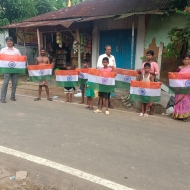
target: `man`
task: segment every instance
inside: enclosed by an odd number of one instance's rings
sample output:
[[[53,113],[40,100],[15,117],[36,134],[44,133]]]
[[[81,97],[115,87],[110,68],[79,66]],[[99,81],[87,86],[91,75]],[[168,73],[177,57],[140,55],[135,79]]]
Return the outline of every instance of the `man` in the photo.
[[[108,66],[112,68],[116,68],[116,63],[115,58],[112,54],[111,56],[111,51],[112,49],[110,45],[107,45],[105,48],[105,54],[100,55],[98,60],[97,67],[98,69],[103,68],[103,66],[102,62],[103,58],[107,57],[109,60],[109,65]]]
[[[103,58],[107,57],[109,60],[109,64],[108,66],[112,68],[116,68],[116,63],[115,58],[112,54],[111,56],[111,51],[112,49],[110,45],[106,45],[108,46],[105,46],[105,54],[100,55],[98,60],[97,67],[98,69],[103,68],[103,66],[102,62]],[[110,94],[108,98],[109,104],[109,108],[112,109],[113,109],[113,105],[112,107],[110,100]]]
[[[12,84],[11,101],[16,101],[15,95],[16,91],[17,84],[19,75],[18,74],[14,74],[6,73],[4,75],[4,81],[1,91],[1,103],[6,103],[6,98],[8,85],[11,78]],[[18,55],[21,56],[21,54],[19,50],[13,47],[13,39],[12,37],[8,37],[5,39],[7,46],[8,47],[6,47],[2,49],[1,48],[0,54],[14,55]]]
[[[46,55],[46,50],[43,48],[41,48],[40,51],[40,56],[36,58],[36,60],[35,65],[39,65],[50,64],[50,60],[49,59]],[[46,91],[47,96],[47,100],[50,101],[52,101],[52,97],[51,99],[49,93],[48,83],[47,81],[43,81],[39,83],[39,87],[38,98],[35,98],[34,101],[42,100],[41,99],[41,94],[43,85],[44,86]]]

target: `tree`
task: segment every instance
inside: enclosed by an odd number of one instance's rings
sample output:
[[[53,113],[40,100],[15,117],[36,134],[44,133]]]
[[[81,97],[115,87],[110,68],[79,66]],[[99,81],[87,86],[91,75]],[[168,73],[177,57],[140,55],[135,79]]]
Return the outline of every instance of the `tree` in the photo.
[[[8,25],[8,24],[16,22],[19,22],[28,18],[36,15],[37,11],[33,2],[34,1],[28,0],[0,0],[0,26]]]
[[[38,0],[34,2],[35,4],[35,8],[37,9],[37,13],[38,15],[53,11],[54,10],[56,10],[56,1],[54,0],[42,0],[44,1],[40,0]]]

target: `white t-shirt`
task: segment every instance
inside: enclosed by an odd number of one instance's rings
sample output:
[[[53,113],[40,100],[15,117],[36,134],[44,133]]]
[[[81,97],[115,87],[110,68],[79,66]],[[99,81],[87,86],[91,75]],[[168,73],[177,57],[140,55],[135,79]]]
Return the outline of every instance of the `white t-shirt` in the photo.
[[[103,58],[107,57],[109,60],[109,65],[107,66],[114,66],[116,69],[116,64],[115,57],[112,55],[110,55],[110,57],[106,55],[108,54],[102,54],[104,55],[100,55],[98,60],[97,67],[98,69],[103,68],[103,66],[102,62]]]
[[[14,55],[21,55],[20,51],[17,49],[13,47],[11,48],[6,47],[2,49],[1,48],[0,54]]]

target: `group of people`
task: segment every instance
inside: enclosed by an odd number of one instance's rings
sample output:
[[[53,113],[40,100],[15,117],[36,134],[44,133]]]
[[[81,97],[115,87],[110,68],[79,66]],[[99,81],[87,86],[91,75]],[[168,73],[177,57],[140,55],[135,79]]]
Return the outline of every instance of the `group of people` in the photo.
[[[142,68],[138,70],[138,75],[136,80],[139,81],[150,82],[154,82],[156,77],[159,73],[158,64],[153,60],[154,56],[154,52],[150,50],[146,53],[146,61],[142,64]],[[179,94],[175,96],[175,103],[173,116],[175,119],[179,119],[183,121],[187,121],[187,119],[190,115],[190,94]],[[111,53],[111,46],[105,46],[105,54],[101,55],[98,60],[97,68],[105,72],[113,72],[116,67],[116,62],[114,57]],[[4,76],[4,82],[1,91],[1,103],[6,103],[6,97],[8,84],[11,79],[12,82],[11,101],[16,101],[15,95],[18,79],[19,74],[13,74],[5,73]],[[86,109],[93,110],[93,98],[95,97],[95,93],[92,89],[88,88],[91,82],[87,82],[85,85],[81,85],[80,87],[82,94],[82,99],[81,104],[85,103],[84,102],[84,96],[88,97],[87,98],[87,103],[88,105]],[[105,105],[106,109],[105,114],[109,114],[108,108],[113,108],[110,101],[110,93],[104,92],[99,92],[99,96],[98,109],[95,110],[94,113],[102,113],[103,100],[105,99]],[[13,38],[7,36],[6,41],[7,47],[1,49],[0,54],[17,55],[21,55],[18,49],[14,48]],[[183,65],[178,67],[177,72],[184,73],[190,73],[190,55],[185,55],[183,58]],[[43,48],[41,48],[39,58],[38,56],[35,63],[36,65],[45,64],[50,64],[49,58],[46,55],[46,50]],[[42,87],[45,87],[48,101],[53,101],[49,94],[48,81],[43,81],[39,83],[39,88],[38,97],[34,99],[36,101],[41,100]],[[151,102],[147,103],[142,103],[142,110],[139,116],[148,117],[148,110],[150,111],[149,114],[153,114],[153,107]],[[72,95],[75,88],[73,87],[65,87],[64,89],[66,96],[66,102],[72,102]],[[73,68],[71,64],[67,62],[66,69],[71,71]],[[83,68],[88,68],[88,64],[86,60],[83,60]]]

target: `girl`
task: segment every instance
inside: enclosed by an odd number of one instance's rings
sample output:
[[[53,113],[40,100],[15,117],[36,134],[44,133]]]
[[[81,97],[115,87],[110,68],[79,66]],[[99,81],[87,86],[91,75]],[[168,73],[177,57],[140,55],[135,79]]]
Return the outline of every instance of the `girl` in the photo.
[[[93,110],[93,99],[95,96],[94,90],[91,90],[89,87],[91,83],[89,82],[88,81],[86,87],[86,91],[85,95],[87,98],[87,102],[88,104],[87,109],[92,110]]]
[[[139,78],[138,76],[137,79],[138,81],[149,82],[154,82],[154,78],[153,74],[150,73],[151,65],[150,63],[145,63],[144,66],[144,74],[141,74]],[[143,103],[142,101],[142,112],[138,115],[141,116],[148,117],[148,110],[149,106],[153,106],[152,105],[151,101],[150,103]]]
[[[176,94],[175,97],[175,104],[174,109],[173,118],[183,120],[181,121],[187,122],[187,119],[190,115],[190,94]],[[187,55],[183,56],[183,66],[179,66],[177,70],[177,72],[182,73],[189,73],[190,75],[190,55]]]

